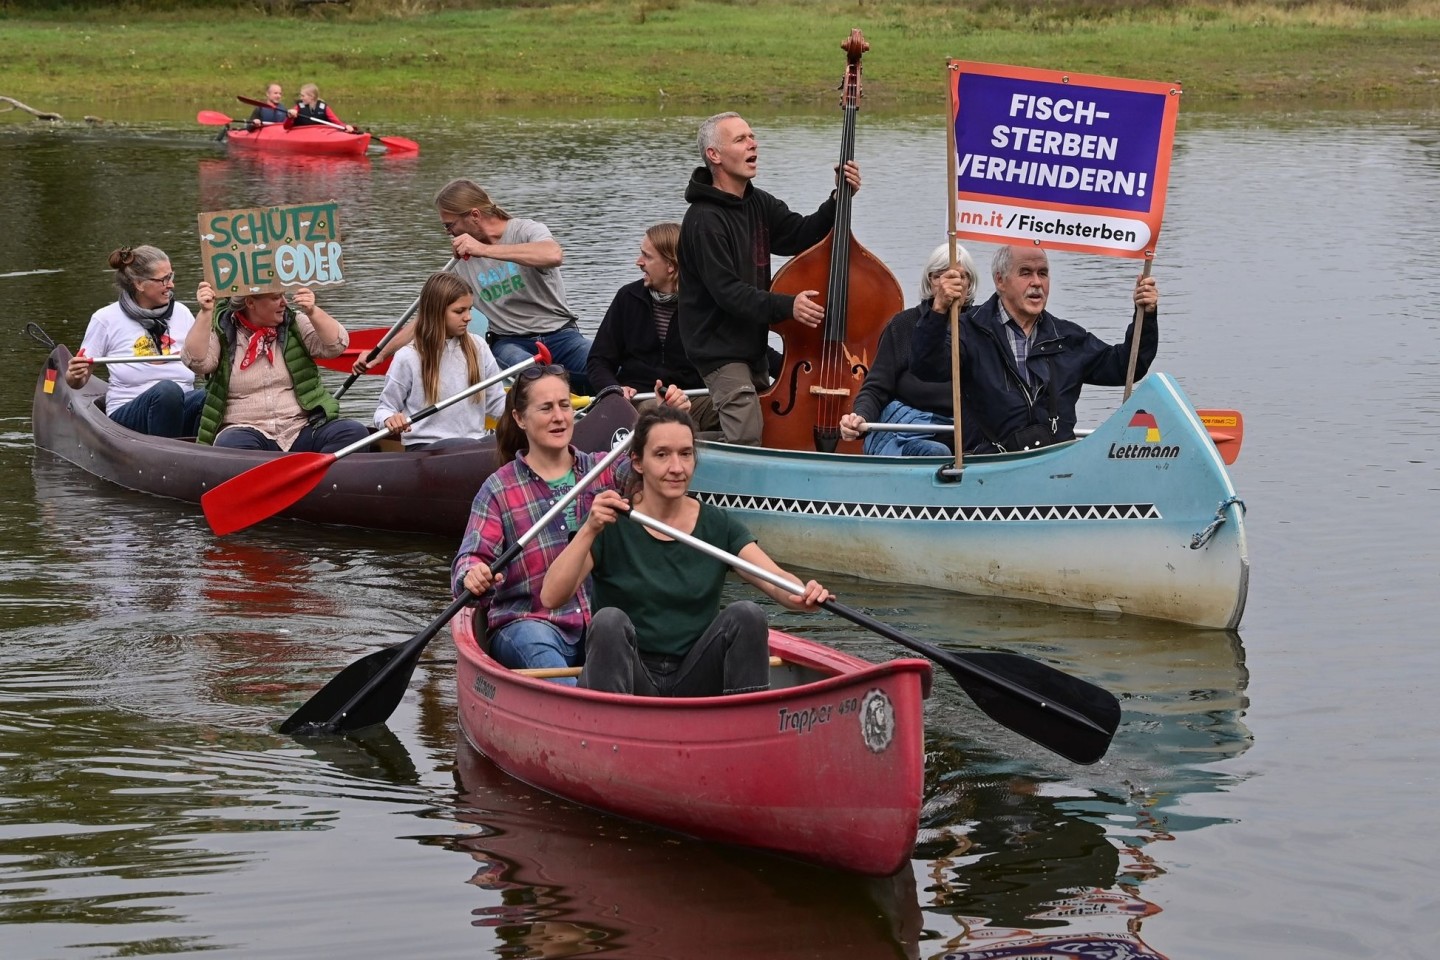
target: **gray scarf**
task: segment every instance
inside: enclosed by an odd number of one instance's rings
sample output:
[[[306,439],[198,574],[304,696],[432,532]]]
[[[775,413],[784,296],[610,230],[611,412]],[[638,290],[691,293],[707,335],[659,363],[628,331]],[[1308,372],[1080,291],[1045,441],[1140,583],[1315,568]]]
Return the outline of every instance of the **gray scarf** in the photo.
[[[146,308],[139,305],[128,290],[121,289],[119,302],[126,316],[138,323],[151,338],[154,343],[157,354],[164,354],[163,340],[168,335],[168,322],[173,313],[175,302],[173,295],[163,307]]]

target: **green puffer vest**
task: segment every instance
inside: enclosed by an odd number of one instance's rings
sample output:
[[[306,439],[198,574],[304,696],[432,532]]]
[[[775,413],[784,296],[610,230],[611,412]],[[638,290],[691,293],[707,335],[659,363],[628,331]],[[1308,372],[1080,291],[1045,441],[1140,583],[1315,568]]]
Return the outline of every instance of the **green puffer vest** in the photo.
[[[334,420],[339,414],[339,402],[324,388],[317,365],[306,350],[292,309],[286,308],[285,322],[280,331],[279,343],[286,366],[290,373],[299,405],[314,417],[319,410],[324,412],[323,422]],[[228,299],[216,312],[212,328],[220,340],[221,354],[219,364],[207,381],[207,395],[201,416],[196,443],[212,445],[223,421],[228,395],[228,384],[234,363],[237,325]]]

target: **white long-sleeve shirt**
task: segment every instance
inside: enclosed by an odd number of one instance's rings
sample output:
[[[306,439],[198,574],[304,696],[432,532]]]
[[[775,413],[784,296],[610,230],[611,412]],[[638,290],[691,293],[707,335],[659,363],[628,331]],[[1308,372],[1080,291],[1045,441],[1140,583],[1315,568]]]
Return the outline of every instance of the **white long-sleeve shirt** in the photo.
[[[399,437],[406,446],[433,443],[443,439],[458,437],[478,438],[489,432],[486,427],[487,416],[496,421],[504,414],[505,394],[502,384],[495,384],[478,395],[455,404],[418,422]],[[413,414],[427,405],[421,373],[420,358],[413,345],[406,345],[396,352],[392,360],[374,418],[376,424],[383,427],[385,420],[397,412]],[[471,385],[466,360],[458,337],[446,340],[441,360],[437,402],[458,394]],[[480,359],[481,379],[491,379],[501,371],[485,340],[473,334],[465,334],[471,337]]]

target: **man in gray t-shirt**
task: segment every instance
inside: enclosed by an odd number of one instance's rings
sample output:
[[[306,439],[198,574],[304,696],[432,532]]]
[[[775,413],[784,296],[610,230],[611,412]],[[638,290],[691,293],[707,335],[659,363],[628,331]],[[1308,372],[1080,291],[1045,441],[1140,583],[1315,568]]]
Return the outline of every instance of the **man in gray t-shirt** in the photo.
[[[554,360],[569,372],[573,392],[584,393],[590,390],[585,372],[591,342],[579,332],[575,314],[568,308],[561,271],[563,250],[544,223],[513,217],[495,204],[474,181],[459,179],[445,185],[434,200],[443,225],[452,240],[452,250],[459,261],[454,272],[470,284],[476,299],[476,307],[490,319],[487,340],[502,369],[520,363],[534,354],[535,340],[544,343]]]

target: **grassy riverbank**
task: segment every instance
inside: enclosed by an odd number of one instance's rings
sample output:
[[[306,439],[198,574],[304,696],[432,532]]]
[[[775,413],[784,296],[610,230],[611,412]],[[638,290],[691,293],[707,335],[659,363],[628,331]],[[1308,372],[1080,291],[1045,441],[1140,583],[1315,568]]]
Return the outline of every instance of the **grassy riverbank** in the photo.
[[[245,4],[229,10],[194,9],[179,1],[160,13],[125,5],[22,15],[1,3],[0,94],[71,115],[104,112],[125,100],[210,106],[232,104],[235,93],[253,94],[276,77],[291,95],[308,79],[352,114],[363,103],[442,109],[448,104],[600,104],[666,101],[700,106],[829,103],[845,62],[839,46],[851,27],[862,28],[873,49],[864,59],[867,99],[872,105],[937,104],[943,96],[943,61],[952,57],[1183,82],[1187,103],[1256,99],[1315,104],[1375,103],[1440,105],[1440,0],[1363,0],[1351,5],[1310,2],[1226,5],[1192,0],[1160,8],[1129,0],[986,0],[964,6],[932,0],[865,0],[855,3],[803,0],[605,0],[589,3],[496,0],[492,8],[401,14],[421,1],[352,0],[354,10],[319,4],[309,13],[271,17]]]

